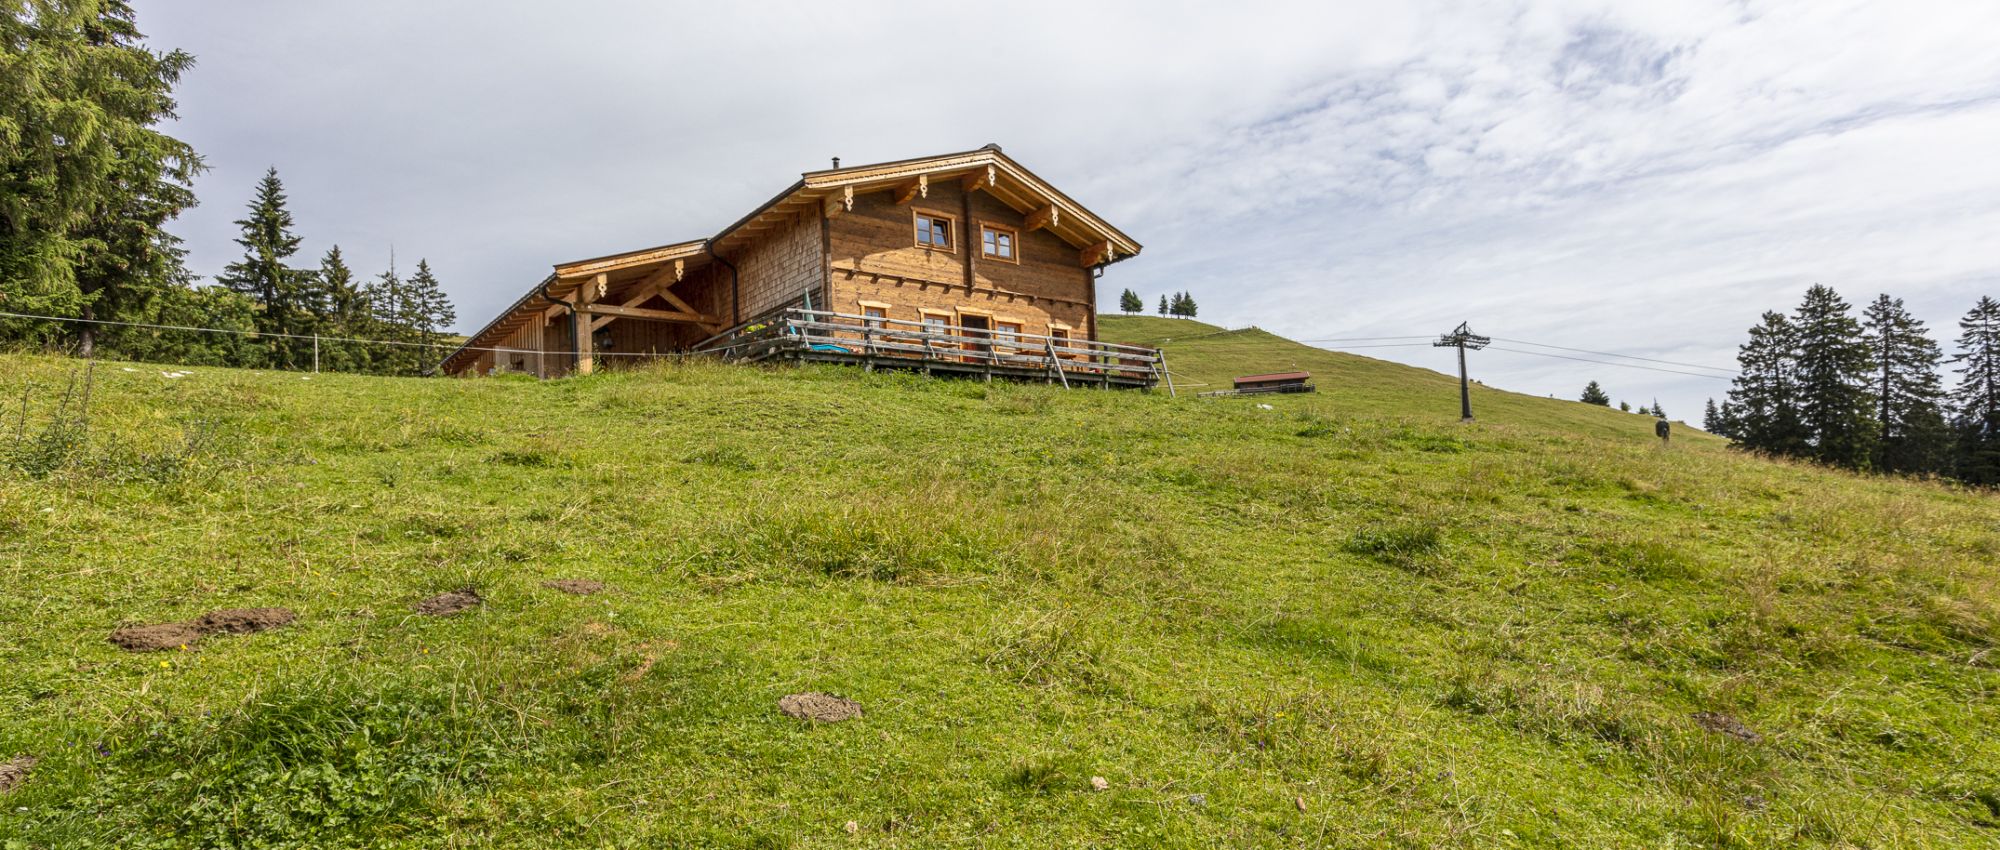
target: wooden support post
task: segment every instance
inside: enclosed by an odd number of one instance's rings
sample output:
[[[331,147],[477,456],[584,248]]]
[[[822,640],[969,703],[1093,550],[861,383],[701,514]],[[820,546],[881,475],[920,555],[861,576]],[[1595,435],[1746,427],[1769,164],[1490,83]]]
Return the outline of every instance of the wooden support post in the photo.
[[[1158,370],[1160,374],[1164,376],[1169,390],[1170,398],[1176,397],[1170,369],[1168,366],[1164,349],[1160,349],[1158,355]]]
[[[576,376],[586,376],[594,373],[594,335],[593,324],[585,309],[596,302],[608,289],[608,273],[601,273],[579,287],[572,310],[572,323],[576,355]]]

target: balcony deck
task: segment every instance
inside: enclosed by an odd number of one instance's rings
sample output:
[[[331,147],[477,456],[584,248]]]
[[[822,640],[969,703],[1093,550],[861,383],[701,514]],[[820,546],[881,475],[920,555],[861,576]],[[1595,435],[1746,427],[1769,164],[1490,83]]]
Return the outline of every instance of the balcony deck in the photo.
[[[738,363],[778,360],[839,363],[867,368],[919,371],[931,374],[1122,388],[1150,388],[1164,382],[1173,391],[1163,353],[1157,349],[1087,340],[1061,339],[1052,336],[959,328],[940,329],[907,320],[876,318],[830,311],[789,308],[714,338],[700,350]]]

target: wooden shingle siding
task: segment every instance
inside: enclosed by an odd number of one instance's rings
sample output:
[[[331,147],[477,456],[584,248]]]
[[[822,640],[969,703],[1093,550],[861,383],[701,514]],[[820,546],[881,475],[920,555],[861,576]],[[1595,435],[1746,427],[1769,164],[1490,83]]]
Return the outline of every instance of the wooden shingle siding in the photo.
[[[805,215],[761,235],[739,254],[729,258],[739,268],[742,303],[741,316],[746,319],[782,306],[809,291],[817,300],[824,278],[824,263],[821,248],[820,222],[816,216]]]

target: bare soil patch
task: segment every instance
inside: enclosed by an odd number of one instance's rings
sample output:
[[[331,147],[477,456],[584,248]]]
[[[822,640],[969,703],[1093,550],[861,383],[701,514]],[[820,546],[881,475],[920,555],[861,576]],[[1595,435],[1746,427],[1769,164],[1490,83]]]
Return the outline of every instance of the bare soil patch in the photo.
[[[583,579],[556,579],[544,583],[545,587],[574,595],[591,595],[599,593],[605,590],[605,584],[598,581]]]
[[[33,767],[38,763],[38,759],[32,756],[22,755],[0,764],[0,795],[5,795],[26,782]]]
[[[182,622],[162,624],[120,627],[112,632],[108,640],[125,650],[139,652],[172,650],[192,646],[205,635],[196,624]]]
[[[235,634],[243,634],[259,632],[288,625],[296,619],[296,612],[286,608],[247,608],[243,609],[225,609],[208,612],[196,621],[197,627],[205,633],[225,632]]]
[[[1716,712],[1704,712],[1692,713],[1691,718],[1703,728],[1709,731],[1729,736],[1748,743],[1755,743],[1762,740],[1763,736],[1749,727],[1740,720],[1732,716]]]
[[[810,692],[783,696],[778,702],[779,709],[787,716],[797,719],[823,723],[836,723],[860,717],[863,713],[860,704],[850,699],[828,694]]]
[[[129,651],[141,652],[189,648],[206,636],[218,633],[247,634],[285,626],[296,620],[296,612],[285,608],[250,608],[246,609],[225,609],[209,612],[194,621],[122,627],[115,630],[108,639],[114,644]]]
[[[442,593],[429,597],[417,603],[416,608],[417,613],[428,616],[449,616],[458,614],[479,606],[484,602],[481,596],[473,587]]]

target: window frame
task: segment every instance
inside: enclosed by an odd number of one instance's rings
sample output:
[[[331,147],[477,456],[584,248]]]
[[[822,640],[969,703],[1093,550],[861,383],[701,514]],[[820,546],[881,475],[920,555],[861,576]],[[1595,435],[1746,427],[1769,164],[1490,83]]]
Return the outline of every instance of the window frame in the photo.
[[[1025,331],[1026,323],[1016,317],[992,317],[994,347],[997,352],[1011,354],[1019,352],[1023,346],[1021,336]]]
[[[919,249],[949,253],[957,253],[957,232],[958,218],[950,214],[928,209],[912,208],[911,232],[914,247]],[[917,235],[919,223],[925,219],[943,220],[946,224],[945,232],[950,244],[942,247],[932,244],[928,244],[918,239]],[[925,233],[929,235],[930,229],[925,227]]]
[[[955,336],[957,315],[953,310],[922,308],[919,311],[919,324],[927,333],[933,326],[930,320],[934,318],[942,318],[944,327]]]
[[[864,321],[864,326],[876,330],[883,330],[886,326],[886,321],[890,318],[888,314],[892,305],[885,302],[871,301],[860,301],[858,302]],[[879,315],[871,315],[871,311],[879,312]]]
[[[1047,335],[1052,341],[1061,343],[1060,348],[1070,348],[1069,343],[1074,341],[1074,328],[1069,324],[1056,321],[1049,321]],[[1078,359],[1081,355],[1064,353],[1056,355],[1062,359]]]
[[[982,220],[978,222],[980,233],[980,259],[991,260],[1016,264],[1020,263],[1022,243],[1019,228],[1008,226],[994,221]],[[988,232],[1005,235],[1009,238],[1011,247],[1011,256],[1005,256],[995,253],[986,253],[985,248],[985,237]]]

